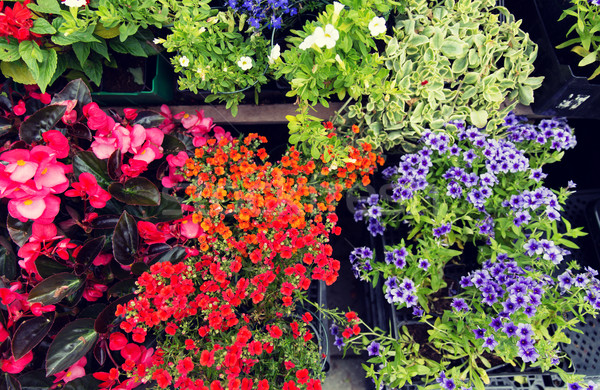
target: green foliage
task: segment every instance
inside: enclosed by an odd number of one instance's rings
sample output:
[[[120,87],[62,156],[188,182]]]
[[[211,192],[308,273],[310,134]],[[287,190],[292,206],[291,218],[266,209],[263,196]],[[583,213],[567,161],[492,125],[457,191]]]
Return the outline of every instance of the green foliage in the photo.
[[[389,76],[380,78],[370,85],[368,98],[347,107],[338,123],[348,128],[354,123],[368,130],[378,138],[378,143],[385,150],[401,145],[407,150],[426,128],[439,129],[450,120],[470,119],[480,127],[494,128],[517,102],[527,105],[533,101],[533,90],[541,84],[542,79],[529,77],[534,68],[533,63],[537,54],[537,47],[520,28],[520,24],[504,7],[494,7],[494,1],[487,0],[467,1],[452,0],[436,1],[431,8],[426,0],[410,0],[406,9],[406,14],[399,14],[395,20],[395,26],[381,57]],[[499,15],[504,15],[505,21],[499,22]]]
[[[558,21],[565,19],[571,21],[572,25],[567,33],[567,37],[574,36],[574,37],[557,46],[557,48],[565,48],[570,47],[572,51],[582,57],[581,61],[577,65],[583,67],[592,64],[598,64],[598,66],[589,77],[590,80],[600,75],[600,6],[592,4],[586,0],[570,0],[571,7],[563,11]]]
[[[181,9],[169,35],[161,42],[168,51],[177,53],[172,59],[175,71],[180,73],[178,83],[180,88],[190,90],[196,93],[200,91],[210,91],[211,95],[205,100],[209,102],[218,100],[226,103],[226,107],[235,115],[237,111],[237,106],[244,97],[243,91],[253,87],[260,92],[260,87],[267,82],[266,72],[268,67],[268,58],[272,45],[258,30],[247,24],[245,15],[239,15],[230,10],[222,11],[210,8],[207,0],[203,0],[197,7]]]

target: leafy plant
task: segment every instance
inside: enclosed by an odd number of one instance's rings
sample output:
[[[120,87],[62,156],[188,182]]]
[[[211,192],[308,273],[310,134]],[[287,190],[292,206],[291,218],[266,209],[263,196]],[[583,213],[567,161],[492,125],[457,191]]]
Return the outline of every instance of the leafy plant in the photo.
[[[400,145],[406,148],[419,139],[425,128],[440,129],[450,120],[468,120],[478,127],[493,130],[517,102],[527,105],[533,101],[533,92],[541,83],[541,78],[530,78],[538,48],[520,28],[520,23],[503,7],[496,6],[493,0],[464,1],[458,0],[443,0],[432,2],[421,0],[407,1],[405,12],[396,14],[393,32],[385,41],[386,45],[380,56],[382,64],[377,80],[369,83],[367,99],[349,103],[334,121],[340,131],[350,132],[353,123],[365,131],[363,135],[374,141],[373,145],[388,150]]]
[[[564,10],[559,19],[571,20],[573,24],[567,32],[567,37],[575,35],[576,36],[557,46],[557,49],[571,47],[571,50],[583,58],[577,65],[581,67],[600,62],[600,3],[596,0],[570,0],[571,7]],[[593,79],[600,74],[600,64],[593,72],[588,79]]]
[[[102,71],[104,64],[115,66],[111,52],[124,53],[142,57],[157,54],[158,50],[152,42],[153,34],[148,27],[153,26],[160,28],[170,21],[169,9],[166,3],[147,0],[136,3],[114,0],[104,0],[94,1],[88,5],[84,2],[65,2],[67,6],[62,5],[56,0],[16,1],[12,8],[5,4],[2,23],[15,28],[0,31],[0,67],[4,75],[21,84],[37,84],[43,92],[62,75],[70,79],[84,76],[97,85],[101,83]]]

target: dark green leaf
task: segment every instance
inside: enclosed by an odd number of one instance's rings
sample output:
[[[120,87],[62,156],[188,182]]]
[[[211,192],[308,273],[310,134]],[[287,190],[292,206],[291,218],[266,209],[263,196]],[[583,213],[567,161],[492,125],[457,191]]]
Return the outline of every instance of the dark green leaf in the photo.
[[[58,372],[65,370],[84,356],[92,347],[99,334],[94,329],[94,319],[77,319],[64,327],[56,336],[49,348],[46,358],[46,376],[54,375]]]
[[[77,378],[74,380],[69,382],[64,386],[63,390],[83,390],[98,389],[101,382],[94,378],[92,374],[83,377]]]
[[[97,303],[95,304],[89,305],[82,309],[83,310],[79,313],[78,318],[93,318],[93,319],[97,318],[102,311],[107,307],[107,305],[102,303]]]
[[[52,379],[46,378],[45,373],[43,369],[38,370],[30,371],[18,377],[21,384],[21,390],[48,390],[53,384]]]
[[[92,228],[97,229],[114,229],[118,222],[119,218],[118,216],[114,215],[101,215],[92,221]]]
[[[142,262],[137,262],[131,265],[131,273],[134,275],[139,276],[143,274],[145,272],[149,271],[149,267],[146,263]]]
[[[122,174],[121,167],[122,163],[121,158],[121,153],[120,149],[116,149],[111,155],[108,160],[108,175],[114,180],[119,180]]]
[[[135,298],[135,294],[131,294],[120,298],[108,305],[97,318],[94,325],[97,332],[102,334],[108,332],[110,324],[114,321],[116,317],[115,313],[118,305],[124,305],[131,300]]]
[[[149,262],[150,265],[155,263],[166,262],[176,263],[183,260],[186,254],[185,248],[180,246],[175,246],[170,250],[155,257]]]
[[[53,275],[60,273],[70,272],[71,270],[69,267],[65,266],[50,258],[43,255],[36,257],[35,264],[39,274],[43,278],[47,278]]]
[[[101,55],[107,60],[111,60],[110,59],[108,52],[108,48],[105,40],[101,38],[99,42],[92,42],[90,45],[92,50]]]
[[[107,352],[108,348],[106,340],[100,340],[102,341],[96,343],[94,347],[93,354],[97,362],[102,366],[105,362],[107,358]]]
[[[85,139],[89,141],[93,140],[92,139],[92,134],[90,130],[85,124],[81,123],[76,123],[72,126],[69,126],[67,130],[68,134],[75,137]]]
[[[12,375],[7,374],[9,373],[3,373],[5,374],[1,377],[0,384],[0,390],[22,390],[20,382]]]
[[[14,335],[11,344],[13,355],[16,360],[21,359],[26,353],[30,351],[42,341],[49,331],[52,326],[54,319],[54,313],[51,313],[47,316],[32,317],[32,319],[25,321],[19,326]]]
[[[60,6],[57,0],[37,0],[36,3],[38,4],[31,3],[27,5],[31,10],[41,13],[56,14],[60,14],[61,10]]]
[[[48,130],[53,129],[58,122],[62,117],[66,111],[67,107],[62,105],[50,105],[41,109],[34,113],[22,123],[19,131],[20,139],[28,143],[40,142],[42,139],[42,133]]]
[[[39,302],[43,305],[48,305],[57,303],[67,296],[78,290],[80,286],[84,283],[84,280],[73,274],[69,273],[61,273],[49,277],[43,280],[30,291],[28,301],[31,303]]]
[[[46,19],[42,18],[38,18],[34,20],[32,29],[31,27],[29,31],[39,34],[52,34],[56,33],[56,30]]]
[[[134,293],[136,289],[136,284],[137,278],[129,278],[131,279],[126,279],[118,282],[112,286],[107,292],[107,296],[112,297],[119,297]]]
[[[8,215],[7,220],[7,228],[12,241],[16,243],[20,247],[24,245],[28,240],[32,232],[31,228],[33,221],[22,222],[12,216]]]
[[[77,100],[77,110],[80,111],[82,107],[92,102],[91,94],[89,89],[85,83],[81,79],[77,79],[68,83],[63,90],[54,95],[52,99],[51,104],[56,104],[56,103],[68,100]]]
[[[43,58],[39,65],[39,77],[37,83],[42,93],[45,93],[47,87],[50,83],[57,69],[58,60],[58,56],[56,51],[52,49],[43,51]]]
[[[143,177],[136,177],[128,180],[124,183],[112,183],[108,189],[111,195],[116,199],[129,205],[156,206],[160,205],[161,195],[157,187],[149,180]]]
[[[16,278],[17,274],[17,260],[11,244],[4,236],[0,236],[0,275],[4,275],[7,279],[12,280]]]
[[[82,264],[90,264],[100,253],[105,244],[106,238],[105,236],[101,236],[89,240],[83,245],[78,253],[76,258],[76,262]]]
[[[185,151],[186,147],[184,143],[177,138],[173,136],[169,135],[165,135],[162,145],[164,155],[172,154],[176,154],[180,151]]]
[[[137,252],[139,243],[139,238],[136,219],[125,211],[121,215],[115,229],[113,236],[113,254],[116,261],[122,264],[127,265],[131,264],[135,260],[135,256]]]
[[[90,58],[86,61],[84,67],[83,65],[83,70],[86,76],[94,83],[98,86],[100,86],[102,75],[103,68],[102,67],[102,63],[98,61],[95,61]]]
[[[145,217],[140,215],[140,218],[144,218],[153,222],[153,223],[171,221],[183,218],[182,217],[181,204],[176,197],[162,193],[161,194],[161,199],[160,206],[152,207],[145,207]]]
[[[131,54],[135,56],[143,57],[147,57],[147,55],[138,39],[130,35],[124,42],[120,42],[114,39],[110,41],[110,45],[113,50],[119,53],[127,54]]]
[[[8,120],[7,118],[1,117],[0,118],[0,136],[4,134],[9,132],[13,127],[12,121]],[[12,104],[11,107],[9,108],[12,108]]]
[[[138,111],[136,118],[132,122],[132,124],[139,124],[146,128],[157,127],[165,120],[165,117],[156,112],[148,110]],[[164,146],[164,141],[163,144]]]
[[[83,151],[75,155],[73,159],[73,169],[76,176],[78,177],[81,173],[86,172],[91,173],[102,187],[108,187],[111,181],[107,173],[107,165],[106,161],[98,159],[92,151]]]

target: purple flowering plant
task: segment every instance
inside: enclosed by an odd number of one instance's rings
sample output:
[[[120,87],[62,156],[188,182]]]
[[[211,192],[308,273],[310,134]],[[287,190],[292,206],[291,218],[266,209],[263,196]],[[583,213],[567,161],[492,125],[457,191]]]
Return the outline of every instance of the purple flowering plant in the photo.
[[[600,306],[600,283],[595,270],[581,267],[575,259],[570,260],[570,249],[578,248],[572,239],[584,235],[580,228],[573,228],[561,214],[562,206],[571,192],[569,187],[555,191],[544,186],[544,165],[561,160],[565,150],[575,147],[576,142],[573,131],[563,118],[545,119],[533,124],[511,113],[504,120],[504,125],[491,135],[463,122],[448,123],[443,131],[426,131],[416,152],[402,156],[398,165],[384,169],[383,175],[392,183],[387,195],[372,194],[359,200],[354,219],[365,221],[371,234],[377,237],[406,223],[410,231],[398,245],[386,246],[381,261],[375,261],[375,253],[369,248],[356,248],[349,257],[355,276],[376,285],[381,279],[385,298],[397,309],[410,312],[427,331],[426,339],[416,337],[406,325],[390,334],[363,325],[362,339],[353,344],[347,341],[345,348],[366,347],[371,357],[365,371],[377,382],[400,387],[415,380],[449,390],[457,386],[483,389],[489,380],[486,370],[501,361],[520,369],[528,367],[557,372],[567,384],[579,383],[583,378],[565,371],[559,363],[569,360],[559,348],[559,343],[570,343],[565,331],[572,329],[588,315],[596,315]],[[452,266],[471,264],[460,276],[449,274]],[[476,259],[466,259],[466,246],[475,246]]]

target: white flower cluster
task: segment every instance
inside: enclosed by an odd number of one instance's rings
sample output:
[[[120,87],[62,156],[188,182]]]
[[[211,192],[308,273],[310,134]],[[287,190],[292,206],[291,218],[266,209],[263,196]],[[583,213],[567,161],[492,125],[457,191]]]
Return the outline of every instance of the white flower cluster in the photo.
[[[387,31],[387,28],[385,24],[385,19],[381,17],[374,17],[370,22],[368,26],[370,32],[373,37],[375,37]]]
[[[301,50],[305,50],[315,45],[320,48],[325,47],[329,49],[335,47],[336,43],[339,38],[339,33],[332,24],[327,24],[324,29],[321,27],[317,27],[313,33],[304,39],[304,41],[300,44],[299,49]]]
[[[84,0],[63,0],[62,3],[63,4],[70,7],[81,7],[86,5],[88,1]]]
[[[281,53],[279,44],[275,44],[272,48],[270,53],[268,57],[268,63],[271,65],[275,63],[275,59],[276,61],[280,56]]]
[[[237,64],[243,71],[248,70],[252,68],[253,64],[252,65],[252,60],[250,57],[246,56],[242,56],[238,61]]]

